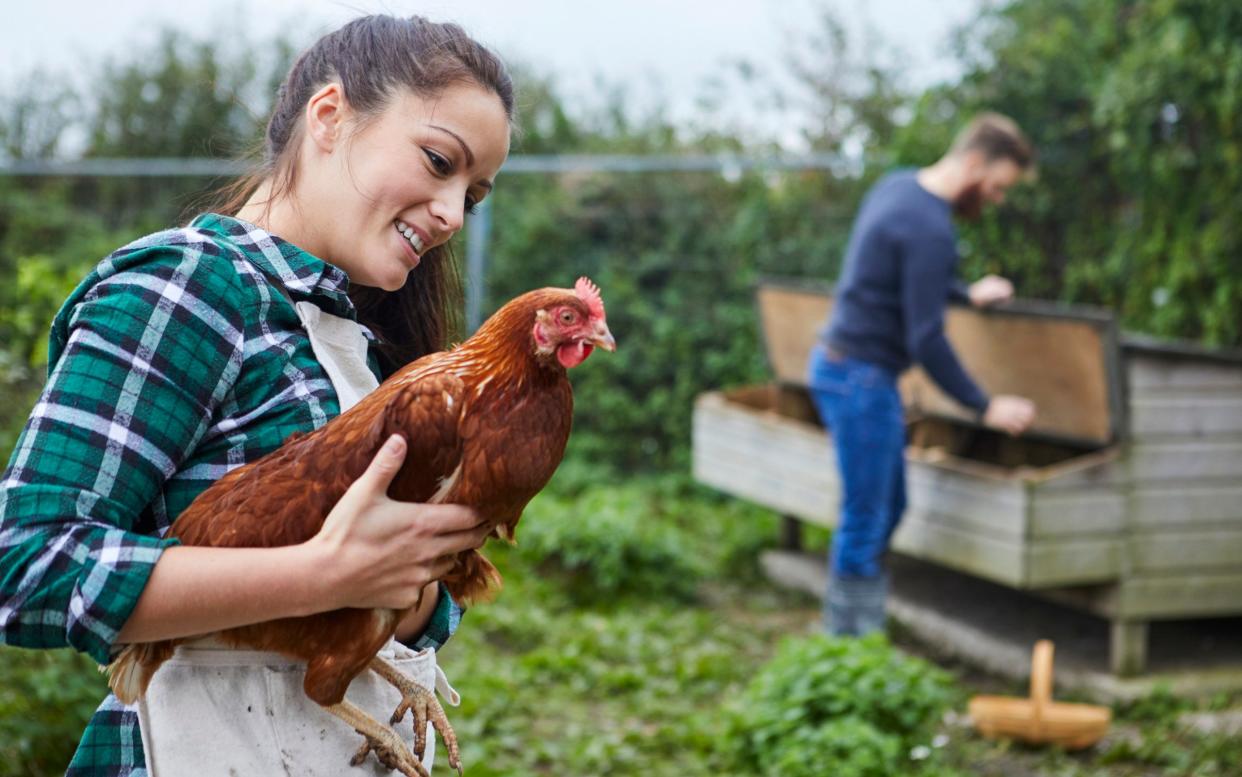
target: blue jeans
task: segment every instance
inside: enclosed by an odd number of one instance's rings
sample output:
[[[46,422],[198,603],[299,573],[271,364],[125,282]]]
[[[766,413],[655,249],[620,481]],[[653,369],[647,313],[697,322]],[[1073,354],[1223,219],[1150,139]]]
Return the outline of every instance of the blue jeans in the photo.
[[[842,487],[842,499],[839,524],[833,538],[829,564],[834,578],[881,578],[883,574],[883,555],[906,507],[904,415],[895,374],[881,366],[845,357],[835,361],[819,346],[811,354],[808,375],[811,397],[834,443]]]

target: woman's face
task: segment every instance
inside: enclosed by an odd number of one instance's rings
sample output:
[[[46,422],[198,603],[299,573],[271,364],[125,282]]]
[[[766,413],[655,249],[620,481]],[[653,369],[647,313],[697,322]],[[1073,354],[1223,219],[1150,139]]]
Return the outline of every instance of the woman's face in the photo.
[[[434,98],[423,98],[403,89],[381,114],[355,128],[349,136],[319,157],[319,163],[308,177],[319,225],[307,225],[317,246],[302,246],[345,271],[353,284],[398,290],[428,250],[449,240],[463,225],[465,212],[489,194],[493,181],[509,150],[509,123],[499,97],[476,84],[456,84]]]

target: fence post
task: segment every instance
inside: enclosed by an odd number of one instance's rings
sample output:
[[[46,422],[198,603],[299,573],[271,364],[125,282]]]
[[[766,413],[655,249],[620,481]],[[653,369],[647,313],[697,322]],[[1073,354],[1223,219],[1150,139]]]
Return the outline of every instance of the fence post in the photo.
[[[485,293],[486,256],[491,224],[492,200],[488,197],[479,203],[475,212],[468,217],[466,225],[467,236],[466,247],[466,316],[467,334],[473,334],[481,324],[482,306]]]

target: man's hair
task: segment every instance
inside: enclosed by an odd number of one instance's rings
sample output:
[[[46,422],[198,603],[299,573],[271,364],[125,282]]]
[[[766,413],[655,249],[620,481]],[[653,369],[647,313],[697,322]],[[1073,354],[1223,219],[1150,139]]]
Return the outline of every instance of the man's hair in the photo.
[[[950,154],[959,154],[974,150],[982,153],[987,162],[991,162],[1002,158],[1011,160],[1023,170],[1029,170],[1034,162],[1034,149],[1030,142],[1012,119],[997,113],[986,112],[976,116],[959,132],[950,148]]]

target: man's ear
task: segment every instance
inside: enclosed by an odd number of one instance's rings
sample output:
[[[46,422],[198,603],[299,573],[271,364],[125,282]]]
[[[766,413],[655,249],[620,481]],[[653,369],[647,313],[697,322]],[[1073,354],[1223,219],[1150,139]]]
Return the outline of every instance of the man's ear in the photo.
[[[331,82],[321,88],[309,98],[306,105],[305,122],[307,135],[322,152],[331,153],[341,139],[344,123],[350,109],[339,83]]]
[[[962,168],[971,182],[975,182],[981,179],[985,172],[988,163],[985,155],[980,149],[970,149],[962,153]]]

